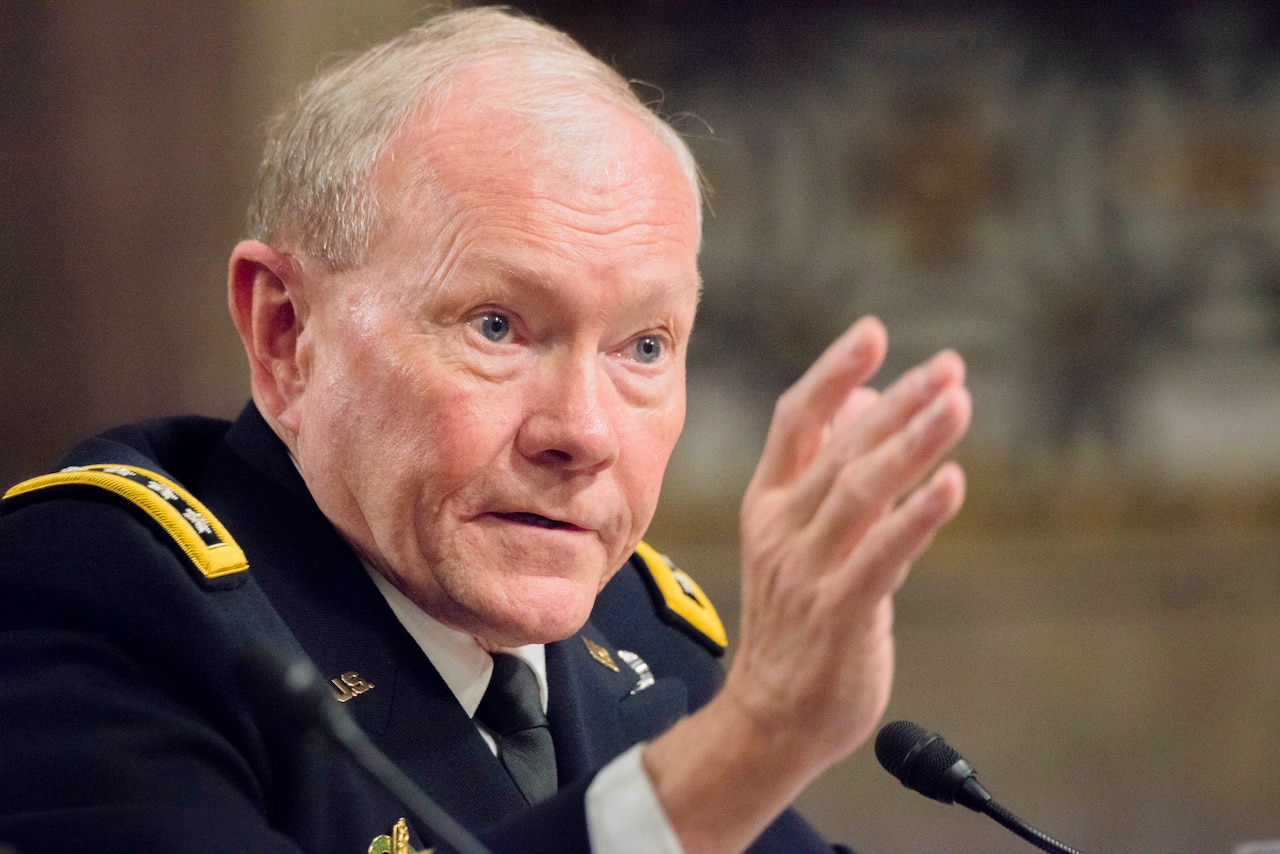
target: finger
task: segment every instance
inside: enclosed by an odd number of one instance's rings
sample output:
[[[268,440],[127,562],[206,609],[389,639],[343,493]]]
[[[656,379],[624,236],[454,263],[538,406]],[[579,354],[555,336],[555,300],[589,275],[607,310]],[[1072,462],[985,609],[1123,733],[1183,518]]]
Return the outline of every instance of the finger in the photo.
[[[789,481],[809,464],[821,446],[828,424],[838,411],[852,389],[868,380],[882,364],[887,347],[887,335],[878,318],[866,317],[857,322],[828,348],[797,382],[780,397],[776,406],[755,480],[766,486]]]
[[[963,504],[966,486],[963,470],[956,463],[946,463],[922,486],[880,521],[859,544],[844,567],[850,575],[846,589],[869,607],[897,591],[905,580],[913,563],[932,543],[943,527],[954,518]]]
[[[875,389],[865,386],[860,386],[851,390],[845,400],[829,423],[827,430],[829,435],[837,435],[846,431],[852,423],[872,409],[880,397],[880,393]]]
[[[863,470],[862,457],[874,453],[880,445],[888,445],[888,453],[901,453],[905,448],[893,441],[902,434],[917,440],[924,437],[905,432],[913,419],[964,383],[964,363],[953,351],[943,351],[927,362],[909,371],[881,395],[878,402],[841,432],[832,431],[831,438],[820,451],[796,486],[793,510],[799,518],[809,518],[837,487],[836,478],[859,478]],[[853,486],[861,487],[869,485],[855,482]]]
[[[839,559],[854,547],[871,526],[902,496],[914,487],[954,446],[967,430],[971,415],[971,401],[966,388],[947,388],[902,429],[888,438],[868,454],[845,463],[834,477],[806,532],[818,560]]]
[[[952,350],[943,350],[928,360],[905,373],[881,395],[882,404],[870,410],[855,424],[851,424],[839,446],[832,449],[832,453],[846,458],[869,450],[902,427],[947,388],[963,385],[965,377],[965,366],[960,356]]]

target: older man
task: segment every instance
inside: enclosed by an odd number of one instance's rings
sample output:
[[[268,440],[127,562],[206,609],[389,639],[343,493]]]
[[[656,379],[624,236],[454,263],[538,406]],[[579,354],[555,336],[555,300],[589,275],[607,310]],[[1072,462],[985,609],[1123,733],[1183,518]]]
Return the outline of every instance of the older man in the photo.
[[[238,689],[243,650],[264,642],[310,656],[376,743],[465,825],[500,850],[811,850],[825,845],[787,806],[812,779],[863,743],[885,709],[892,671],[891,601],[911,562],[960,507],[964,481],[954,464],[932,470],[966,429],[970,410],[960,359],[945,351],[879,394],[862,386],[883,360],[886,334],[875,320],[857,322],[779,402],[762,460],[742,504],[743,633],[727,676],[714,659],[725,643],[714,611],[691,580],[642,543],[684,415],[684,364],[698,299],[699,192],[692,159],[680,139],[633,96],[623,80],[554,30],[494,9],[450,13],[321,75],[274,127],[250,221],[254,237],[235,246],[229,266],[229,306],[249,359],[253,401],[235,424],[189,417],[122,428],[79,446],[63,472],[13,488],[0,518],[0,714],[7,742],[0,759],[0,838],[31,849],[353,851],[390,845],[402,807]],[[510,676],[532,693],[531,748],[492,716],[523,702],[490,689]],[[406,827],[414,846],[431,844],[429,828]]]

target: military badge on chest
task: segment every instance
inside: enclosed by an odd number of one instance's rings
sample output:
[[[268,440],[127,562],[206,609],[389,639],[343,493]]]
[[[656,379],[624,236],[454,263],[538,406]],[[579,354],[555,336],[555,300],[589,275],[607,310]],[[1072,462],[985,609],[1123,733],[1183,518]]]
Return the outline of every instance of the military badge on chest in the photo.
[[[637,674],[637,683],[630,693],[634,694],[649,687],[654,683],[655,679],[648,665],[640,656],[633,652],[619,649],[617,653],[618,657]],[[584,637],[583,641],[589,654],[594,660],[613,671],[618,673],[622,672],[609,650],[588,638]]]
[[[425,849],[418,852],[409,845],[409,833],[405,818],[401,817],[393,826],[390,834],[383,834],[376,837],[372,840],[367,850],[367,854],[430,854],[434,849]]]

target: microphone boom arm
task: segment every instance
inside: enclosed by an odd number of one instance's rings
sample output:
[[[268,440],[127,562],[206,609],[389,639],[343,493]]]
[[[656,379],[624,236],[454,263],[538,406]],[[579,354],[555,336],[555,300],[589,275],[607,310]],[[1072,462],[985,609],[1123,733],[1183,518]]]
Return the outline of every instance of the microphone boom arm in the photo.
[[[1031,826],[997,803],[977,779],[974,768],[938,735],[908,721],[896,721],[881,727],[875,743],[875,754],[881,765],[907,788],[946,804],[958,803],[974,811],[987,815],[1021,838],[1049,854],[1083,854]]]

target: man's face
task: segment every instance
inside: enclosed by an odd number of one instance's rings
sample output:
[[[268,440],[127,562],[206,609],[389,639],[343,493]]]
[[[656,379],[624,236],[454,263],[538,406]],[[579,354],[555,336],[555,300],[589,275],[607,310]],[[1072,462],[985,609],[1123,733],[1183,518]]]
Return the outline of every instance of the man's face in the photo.
[[[451,121],[448,107],[435,126],[413,125],[394,141],[376,173],[384,225],[363,266],[338,274],[315,274],[298,352],[306,379],[294,425],[298,463],[319,505],[365,558],[428,613],[493,645],[507,646],[565,638],[585,623],[597,592],[628,556],[652,518],[664,469],[684,421],[686,352],[698,295],[696,210],[692,192],[670,153],[638,121],[615,114],[591,179],[521,157],[522,125],[511,117],[465,115]],[[434,178],[426,191],[424,165],[428,152]]]

